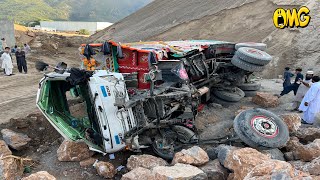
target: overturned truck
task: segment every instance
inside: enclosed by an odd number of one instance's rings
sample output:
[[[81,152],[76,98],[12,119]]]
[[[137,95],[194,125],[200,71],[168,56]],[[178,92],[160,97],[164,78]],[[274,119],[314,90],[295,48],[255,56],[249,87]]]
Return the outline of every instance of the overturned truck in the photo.
[[[67,68],[59,66],[55,67],[55,72],[46,73],[40,84],[37,99],[37,106],[59,133],[67,139],[75,141],[80,140],[86,142],[91,149],[103,153],[113,153],[125,148],[135,151],[150,147],[161,157],[169,160],[173,158],[174,153],[185,144],[206,143],[199,139],[195,125],[196,118],[204,103],[217,100],[229,103],[238,101],[246,95],[239,87],[247,87],[247,89],[254,87],[250,80],[251,73],[262,71],[273,58],[264,51],[267,45],[260,43],[241,43],[237,44],[219,41],[201,40],[191,40],[193,41],[147,42],[142,42],[122,44],[110,41],[100,44],[89,44],[81,46],[82,68]],[[252,147],[264,149],[280,147],[286,143],[289,137],[288,131],[286,126],[279,117],[268,111],[261,109],[252,109],[239,114],[234,121],[235,136],[216,140],[210,142],[219,143],[240,140]],[[71,109],[75,109],[73,104],[82,104],[76,107],[77,114]]]

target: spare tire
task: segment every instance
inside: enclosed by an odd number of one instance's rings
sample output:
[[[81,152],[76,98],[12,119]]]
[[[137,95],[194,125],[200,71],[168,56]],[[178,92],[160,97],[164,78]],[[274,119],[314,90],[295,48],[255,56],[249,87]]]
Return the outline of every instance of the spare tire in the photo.
[[[250,82],[248,83],[244,83],[240,85],[238,85],[239,88],[244,91],[255,91],[260,90],[261,86],[261,83],[254,82]]]
[[[285,145],[289,139],[289,131],[287,126],[281,118],[269,111],[263,109],[257,108],[258,109],[253,109],[245,111],[241,113],[237,116],[236,121],[238,121],[241,131],[245,136],[250,138],[250,140],[261,146],[269,148],[276,148],[281,147]]]
[[[224,90],[218,89],[213,91],[213,94],[219,98],[226,101],[233,102],[237,102],[241,100],[245,95],[245,94],[240,88],[236,87],[231,90],[226,90],[222,89]]]
[[[217,97],[218,96],[213,95],[211,96],[212,102],[222,105],[224,107],[228,107],[234,105],[235,102],[232,102],[226,101]]]
[[[241,69],[245,70],[249,72],[259,72],[263,71],[265,67],[260,65],[257,65],[246,62],[242,60],[236,55],[234,55],[231,61],[232,64],[237,67]]]
[[[272,60],[272,56],[271,56],[267,53],[263,51],[256,49],[248,47],[242,47],[238,49],[235,54],[242,60],[249,63],[257,65],[267,65]]]
[[[244,42],[246,43],[238,43],[235,45],[235,49],[237,50],[242,47],[249,47],[257,49],[264,51],[266,50],[267,46],[266,44],[262,43],[248,42]]]
[[[258,91],[244,91],[245,95],[245,97],[252,97],[256,96],[257,92]]]

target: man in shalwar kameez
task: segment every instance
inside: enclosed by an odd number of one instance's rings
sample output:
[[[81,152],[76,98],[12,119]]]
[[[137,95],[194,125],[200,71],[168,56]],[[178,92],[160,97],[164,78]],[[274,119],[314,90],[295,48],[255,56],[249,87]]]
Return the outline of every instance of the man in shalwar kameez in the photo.
[[[318,113],[320,113],[320,81],[319,83],[320,77],[318,76],[314,76],[312,79],[313,84],[307,92],[300,105],[299,109],[304,112],[303,117],[302,123],[309,124],[313,124]]]
[[[7,47],[6,46],[5,51],[1,56],[2,63],[1,67],[5,70],[5,74],[6,76],[10,76],[13,75],[12,72],[13,67],[12,62],[12,60],[10,54],[10,49],[11,48]]]

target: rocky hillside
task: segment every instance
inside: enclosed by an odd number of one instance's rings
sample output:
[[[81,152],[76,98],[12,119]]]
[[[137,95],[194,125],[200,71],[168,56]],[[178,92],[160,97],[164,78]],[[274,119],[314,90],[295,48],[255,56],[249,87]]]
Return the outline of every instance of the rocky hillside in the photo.
[[[0,5],[1,9],[0,14],[0,18],[13,18],[17,22],[27,25],[28,22],[43,20],[61,20],[84,21],[102,21],[115,22],[123,18],[139,9],[152,1],[153,0],[137,0],[133,1],[129,0],[114,1],[110,0],[80,0],[82,1],[74,0],[30,0],[26,1],[22,0],[0,0]]]
[[[112,39],[123,42],[146,40],[166,40],[189,39],[209,39],[224,40],[234,42],[244,42],[248,41],[263,42],[268,45],[268,52],[274,56],[274,60],[263,73],[264,77],[271,78],[281,74],[284,67],[287,66],[295,67],[300,66],[305,70],[312,69],[319,73],[319,68],[320,58],[320,43],[319,38],[320,32],[319,5],[319,1],[313,0],[290,1],[286,0],[241,0],[237,1],[227,0],[223,1],[207,0],[194,0],[190,1],[176,0],[156,0],[137,12],[127,17],[110,27],[90,37],[92,41],[102,41],[106,39]],[[274,27],[272,19],[274,11],[279,7],[286,8],[292,8],[301,6],[305,5],[310,9],[310,13],[312,20],[307,28],[277,29]]]

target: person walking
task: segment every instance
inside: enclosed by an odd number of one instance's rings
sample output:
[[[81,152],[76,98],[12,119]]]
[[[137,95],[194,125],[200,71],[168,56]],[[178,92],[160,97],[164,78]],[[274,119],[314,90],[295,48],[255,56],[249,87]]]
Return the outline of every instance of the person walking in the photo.
[[[284,80],[283,85],[283,89],[284,89],[289,86],[291,85],[291,79],[294,75],[294,74],[290,72],[290,67],[286,67],[284,72],[283,79]]]
[[[299,87],[301,83],[300,80],[301,79],[305,78],[304,77],[301,72],[302,72],[302,69],[301,68],[297,68],[295,73],[296,75],[296,77],[294,83],[290,85],[285,88],[284,89],[278,97],[280,97],[291,92],[292,90],[294,93],[294,95],[296,95]]]
[[[19,48],[18,46],[17,51],[15,54],[17,62],[18,69],[20,73],[22,73],[22,69],[26,75],[27,73],[27,66],[25,52],[21,50],[20,46]]]
[[[302,100],[307,92],[311,86],[312,84],[312,80],[314,72],[312,71],[307,71],[305,80],[300,79],[301,84],[298,89],[296,96],[293,102],[293,107],[295,111],[298,111],[298,109],[300,105]]]
[[[2,66],[1,66],[4,70],[4,72],[6,76],[10,76],[13,75],[12,72],[13,67],[12,62],[12,60],[10,54],[10,49],[11,48],[7,47],[6,46],[5,51],[2,55],[1,58],[2,62]]]
[[[315,121],[316,115],[320,113],[320,77],[318,76],[314,76],[312,79],[313,84],[312,85],[310,89],[308,90],[299,107],[300,110],[304,112],[303,116],[302,123],[307,124],[313,124]]]

